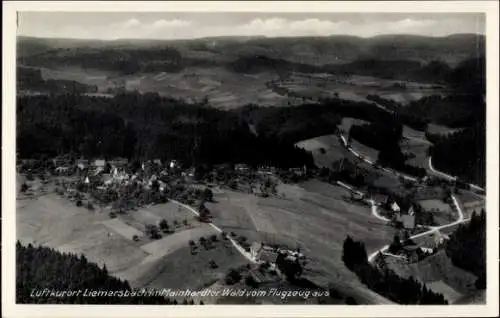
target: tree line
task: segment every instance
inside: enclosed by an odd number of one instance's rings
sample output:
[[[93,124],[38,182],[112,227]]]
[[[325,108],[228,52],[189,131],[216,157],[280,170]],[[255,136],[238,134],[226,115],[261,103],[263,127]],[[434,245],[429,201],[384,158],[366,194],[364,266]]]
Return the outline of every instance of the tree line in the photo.
[[[476,284],[476,288],[481,289],[486,289],[486,218],[485,211],[483,210],[479,213],[473,212],[469,224],[461,224],[457,230],[451,236],[446,245],[446,253],[455,265],[468,271],[471,272],[478,277]]]
[[[158,159],[169,160],[176,159],[188,165],[228,163],[244,163],[255,165],[271,162],[278,167],[292,167],[313,166],[313,159],[311,154],[295,146],[289,139],[263,135],[256,136],[250,131],[247,123],[230,112],[224,112],[197,104],[187,104],[182,101],[164,98],[154,94],[123,94],[111,99],[99,97],[64,95],[19,97],[17,111],[17,146],[21,157],[30,158],[43,156],[47,157],[71,153],[88,157],[102,157],[106,158],[121,157],[132,159]]]
[[[484,186],[486,181],[486,128],[484,122],[480,122],[475,125],[457,132],[452,133],[445,135],[437,135],[427,134],[427,138],[435,144],[430,149],[430,154],[432,157],[432,164],[437,169],[448,173],[461,179]]]
[[[168,300],[163,297],[146,295],[133,297],[103,296],[97,297],[83,296],[83,290],[132,291],[129,282],[110,276],[105,265],[101,268],[96,264],[89,262],[84,255],[78,256],[74,254],[62,253],[50,248],[40,246],[36,247],[31,244],[24,246],[18,241],[16,245],[16,303],[59,304],[164,304],[173,303],[173,300]],[[43,290],[46,289],[60,291],[68,290],[75,291],[82,290],[81,294],[68,297],[56,297],[49,294],[36,297],[31,297],[35,290]]]

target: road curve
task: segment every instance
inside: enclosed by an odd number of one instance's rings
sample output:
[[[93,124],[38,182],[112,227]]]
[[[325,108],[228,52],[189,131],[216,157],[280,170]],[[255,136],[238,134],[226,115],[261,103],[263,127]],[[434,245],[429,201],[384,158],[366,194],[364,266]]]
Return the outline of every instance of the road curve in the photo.
[[[442,229],[448,228],[456,225],[462,223],[469,222],[470,218],[465,219],[463,213],[456,197],[453,194],[451,197],[458,214],[457,220],[448,224],[443,225],[431,228],[430,230],[411,236],[410,239],[414,239],[432,234]],[[380,251],[383,253],[387,251],[390,245],[385,245],[376,251],[370,254],[367,261],[372,262]],[[374,207],[372,204],[372,208]],[[376,210],[376,205],[375,208]]]
[[[259,263],[256,259],[252,257],[250,253],[246,252],[245,249],[230,237],[228,235],[228,238],[233,245],[240,253],[243,256],[249,261],[253,263]],[[169,201],[177,205],[181,206],[185,208],[197,216],[199,216],[199,212],[197,211],[193,208],[176,200],[172,199],[169,199]],[[208,223],[211,227],[215,229],[217,232],[222,233],[223,231],[213,223]]]
[[[455,195],[451,195],[452,200],[458,214],[457,220],[448,224],[435,227],[431,227],[428,231],[411,236],[410,239],[413,239],[432,234],[442,229],[454,226],[458,224],[466,222],[470,220],[470,218],[465,219],[463,212]],[[378,219],[386,222],[390,220],[378,214],[378,208],[374,200],[370,199],[365,201],[371,205],[371,214]],[[348,144],[344,136],[339,134],[341,141],[352,154],[367,163],[373,166],[373,162],[365,158],[350,147],[347,148]],[[431,156],[428,160],[430,170],[434,173],[449,180],[456,180],[457,178],[442,172],[435,170],[432,165]],[[378,253],[387,251],[390,245],[386,245],[369,255],[368,260],[371,263]],[[383,168],[384,171],[388,171],[411,181],[417,181],[417,179],[412,177],[406,176],[390,169]],[[337,182],[340,186],[360,194],[362,193],[358,191],[351,186],[341,182]],[[471,188],[473,188],[484,191],[484,189],[475,184],[469,184]]]
[[[436,170],[433,166],[432,163],[432,157],[429,157],[428,160],[428,165],[430,170],[434,173],[448,180],[454,181],[457,180],[457,177],[450,175],[441,171]],[[471,183],[467,183],[470,187],[480,191],[485,191],[485,189],[477,185]]]
[[[393,302],[379,294],[371,290],[367,289],[360,289],[356,290],[356,294],[365,301],[372,304],[394,304]],[[228,238],[231,242],[240,253],[243,256],[248,260],[253,263],[258,263],[258,261],[251,256],[250,253],[246,252],[238,243],[231,238]],[[184,207],[197,216],[199,216],[199,212],[193,208],[174,199],[168,199],[173,203],[180,206]],[[209,223],[218,233],[223,231],[213,223]]]

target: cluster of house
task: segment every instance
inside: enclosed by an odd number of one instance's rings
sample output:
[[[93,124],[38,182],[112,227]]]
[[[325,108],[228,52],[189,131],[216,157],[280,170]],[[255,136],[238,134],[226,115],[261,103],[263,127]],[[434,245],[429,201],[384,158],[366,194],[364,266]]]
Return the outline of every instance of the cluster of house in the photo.
[[[127,159],[119,158],[113,160],[97,159],[93,160],[83,159],[77,159],[72,163],[67,160],[63,161],[54,159],[55,172],[59,174],[71,174],[75,169],[85,184],[99,184],[96,189],[105,190],[114,187],[128,185],[132,183],[143,185],[146,188],[152,188],[154,181],[158,182],[160,191],[164,190],[167,184],[161,181],[161,177],[170,173],[172,169],[176,168],[178,164],[174,159],[165,165],[158,159],[142,162],[139,171],[133,172],[128,168],[129,163]]]
[[[271,268],[273,268],[275,262],[278,254],[284,254],[287,261],[294,262],[298,260],[303,260],[306,258],[304,254],[299,251],[301,250],[292,250],[280,247],[274,247],[266,245],[262,242],[260,243],[254,242],[250,248],[251,257],[260,262],[268,262],[271,264]]]
[[[401,209],[401,208],[396,201],[390,199],[388,195],[382,194],[377,194],[373,196],[373,198],[377,205],[386,207],[391,212],[393,221],[401,223],[404,229],[409,230],[413,230],[416,226],[415,217],[415,213],[413,205],[411,205],[405,210]]]

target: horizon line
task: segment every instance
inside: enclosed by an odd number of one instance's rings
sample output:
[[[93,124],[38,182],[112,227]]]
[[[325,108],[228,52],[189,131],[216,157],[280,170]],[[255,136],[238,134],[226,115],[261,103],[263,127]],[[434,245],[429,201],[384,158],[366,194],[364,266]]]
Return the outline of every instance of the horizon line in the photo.
[[[468,33],[451,33],[447,35],[438,36],[406,33],[397,34],[393,33],[386,33],[377,35],[367,36],[344,34],[320,35],[286,36],[247,35],[221,35],[198,37],[172,38],[171,39],[153,38],[125,38],[127,37],[110,39],[90,38],[86,38],[74,37],[70,38],[66,37],[54,37],[46,36],[42,37],[29,35],[16,35],[16,39],[23,38],[45,39],[50,40],[65,40],[88,41],[99,41],[103,42],[124,41],[176,41],[197,40],[221,38],[260,38],[271,39],[304,38],[319,38],[342,37],[347,37],[363,39],[368,39],[387,36],[411,36],[425,38],[446,38],[454,36],[464,36],[468,35],[471,36],[486,37],[486,34],[470,32]]]

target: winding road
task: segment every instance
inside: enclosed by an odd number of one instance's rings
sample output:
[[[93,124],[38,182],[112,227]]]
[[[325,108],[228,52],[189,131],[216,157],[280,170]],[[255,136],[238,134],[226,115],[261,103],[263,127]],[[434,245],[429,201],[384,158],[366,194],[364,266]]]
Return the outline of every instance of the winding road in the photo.
[[[468,222],[471,218],[464,218],[464,215],[457,198],[455,195],[451,195],[453,203],[458,214],[458,218],[454,222],[436,227],[432,227],[427,231],[411,236],[410,239],[414,239],[432,234],[440,230],[458,225],[462,223]],[[340,134],[341,141],[354,156],[373,166],[374,163],[361,155],[350,146],[348,144],[344,136]],[[387,223],[389,219],[379,214],[377,205],[373,199],[367,199],[366,202],[370,204],[371,208],[371,214],[376,218]],[[428,162],[430,171],[431,171],[438,176],[450,180],[457,180],[457,177],[452,176],[443,172],[436,170],[432,165],[431,157],[429,157]],[[383,253],[387,251],[390,245],[385,245],[369,255],[368,260],[370,263],[374,260],[378,253]],[[418,181],[418,179],[400,173],[391,169],[383,168],[381,170],[395,174],[402,177],[407,180],[414,182]],[[341,182],[336,182],[341,186],[359,194],[363,194],[361,192],[346,184]],[[484,191],[482,187],[473,184],[469,184],[470,187],[477,190]]]
[[[429,157],[428,160],[429,169],[436,175],[437,175],[448,180],[452,180],[453,181],[457,180],[457,177],[445,173],[437,170],[433,167],[432,162],[432,157]],[[472,188],[479,191],[485,191],[485,189],[477,185],[471,183],[467,184]]]
[[[458,218],[453,222],[443,225],[435,227],[431,227],[427,231],[410,236],[410,239],[415,239],[435,233],[443,229],[455,226],[462,223],[468,222],[471,218],[464,218],[464,214],[456,196],[452,194],[451,197],[455,208],[458,214]],[[364,200],[370,205],[372,216],[384,222],[388,222],[391,220],[379,214],[377,203],[372,198]],[[258,261],[240,245],[230,237],[228,238],[240,254],[252,263],[258,263]],[[435,174],[448,180],[456,180],[457,178],[434,169],[432,165],[431,157],[428,159],[429,169]],[[368,260],[371,264],[379,253],[386,253],[389,248],[389,245],[385,245],[368,255]],[[380,168],[389,173],[391,173],[413,182],[417,182],[418,179],[387,168]],[[346,147],[354,156],[373,166],[375,165],[372,161],[364,157],[350,147]],[[191,212],[197,216],[200,214],[193,208],[176,200],[170,199],[170,201],[189,210]],[[363,195],[362,192],[347,184],[339,181],[336,181],[338,185],[358,194]],[[208,224],[221,234],[222,230],[213,223]],[[471,188],[484,191],[484,189],[474,184],[469,184]],[[340,134],[341,141],[346,146],[348,145],[344,136]],[[370,295],[369,299],[373,300],[374,295]],[[382,300],[387,301],[385,298],[381,297]],[[397,255],[391,255],[395,257],[400,257]],[[375,295],[379,296],[376,292]]]
[[[238,251],[244,257],[249,261],[255,264],[259,262],[253,257],[240,245],[232,238],[228,236],[228,238],[233,245]],[[197,216],[199,216],[199,212],[197,211],[193,208],[176,200],[172,199],[168,199],[171,200],[169,201],[188,210]],[[214,224],[210,222],[209,225],[213,228],[219,233],[220,233],[224,232],[218,227]]]

